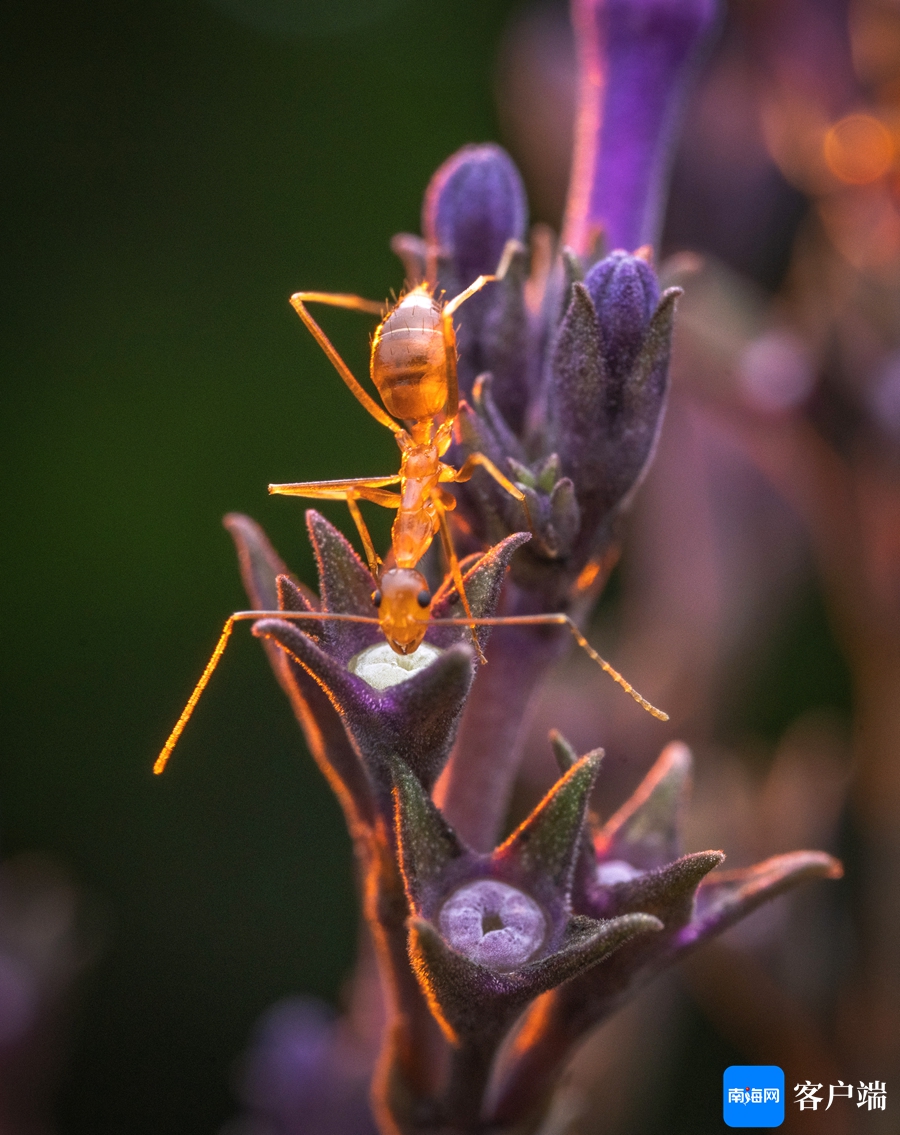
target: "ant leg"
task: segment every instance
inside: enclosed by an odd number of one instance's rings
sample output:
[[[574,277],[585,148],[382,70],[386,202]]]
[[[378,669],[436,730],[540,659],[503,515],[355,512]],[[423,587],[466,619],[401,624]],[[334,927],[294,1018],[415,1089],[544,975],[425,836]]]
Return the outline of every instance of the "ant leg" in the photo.
[[[355,495],[348,493],[346,497],[347,505],[361,539],[370,571],[373,577],[378,580],[382,561],[375,551],[373,542],[362,514],[357,504]]]
[[[371,573],[377,578],[382,561],[375,551],[372,539],[356,502],[359,498],[394,510],[400,506],[400,496],[384,490],[382,486],[397,483],[401,480],[399,474],[380,478],[362,478],[343,481],[298,483],[292,484],[270,485],[268,490],[272,494],[302,496],[311,499],[345,500],[360,536]]]
[[[516,240],[508,240],[506,244],[496,273],[479,275],[476,280],[444,306],[443,312],[449,319],[459,307],[488,283],[501,280],[505,277],[515,252],[521,245]]]
[[[444,317],[449,320],[458,308],[465,302],[484,287],[487,283],[495,281],[500,278],[497,275],[492,274],[488,275],[481,275],[470,285],[446,304],[442,310]]]
[[[348,493],[352,493],[357,497],[390,508],[398,508],[400,499],[397,494],[385,491],[386,486],[397,484],[402,480],[398,473],[381,477],[362,478],[328,481],[319,481],[277,484],[270,484],[268,488],[269,494],[299,496],[311,499],[326,499],[337,500],[346,499]]]
[[[445,414],[450,421],[457,416],[459,408],[459,395],[457,371],[457,353],[455,332],[452,317],[459,306],[488,283],[497,279],[495,275],[481,275],[469,287],[444,306],[441,312],[448,394],[445,406]]]
[[[535,535],[533,522],[526,496],[500,471],[488,457],[479,452],[474,452],[468,456],[462,466],[453,478],[456,483],[468,481],[471,477],[476,467],[481,467],[511,496],[522,503],[529,529]]]
[[[486,659],[482,651],[474,629],[475,623],[465,590],[460,565],[452,542],[452,538],[446,519],[446,511],[439,501],[434,501],[439,521],[439,528],[443,549],[448,562],[450,573],[464,609],[468,618],[461,621],[470,627],[474,647],[478,658],[481,663],[486,664]]]
[[[435,625],[451,625],[472,627],[477,626],[503,626],[554,625],[567,627],[580,647],[622,688],[644,709],[659,720],[668,721],[669,715],[655,707],[648,701],[614,668],[593,648],[568,615],[561,613],[548,613],[532,615],[465,618],[440,618],[432,620]]]
[[[306,620],[321,621],[344,621],[379,625],[379,619],[370,617],[318,611],[301,612],[277,610],[252,610],[235,612],[227,620],[206,666],[191,695],[154,764],[153,771],[158,775],[164,771],[172,752],[210,680],[225,650],[235,623],[239,621],[275,618],[292,621]]]
[[[305,291],[296,293],[291,298],[292,304],[295,298],[304,303],[314,302],[347,309],[356,310],[369,314],[383,316],[387,305],[378,301],[370,301],[353,294]]]
[[[383,305],[376,305],[359,297],[315,292],[299,292],[292,296],[290,302],[336,370],[347,386],[361,404],[375,419],[395,433],[399,432],[401,428],[371,397],[358,382],[325,333],[305,306],[305,301],[329,303],[334,306],[349,307],[378,314],[383,313]]]
[[[444,346],[445,366],[447,385],[447,400],[445,406],[445,413],[447,421],[454,422],[459,412],[459,392],[457,366],[457,352],[455,332],[451,318],[446,319],[442,318],[442,330]]]
[[[470,454],[461,467],[452,478],[453,483],[459,483],[468,481],[474,473],[476,467],[481,467],[508,493],[516,500],[525,503],[526,497],[496,466],[486,455],[476,451]]]
[[[493,274],[479,276],[472,284],[446,304],[443,310],[452,315],[458,307],[489,282],[503,280],[516,253],[522,246],[520,242],[514,239],[510,239],[506,242],[497,271]]]
[[[190,697],[153,766],[153,772],[158,775],[163,772],[174,748],[183,731],[224,652],[233,629],[235,616],[228,617],[212,654]]]

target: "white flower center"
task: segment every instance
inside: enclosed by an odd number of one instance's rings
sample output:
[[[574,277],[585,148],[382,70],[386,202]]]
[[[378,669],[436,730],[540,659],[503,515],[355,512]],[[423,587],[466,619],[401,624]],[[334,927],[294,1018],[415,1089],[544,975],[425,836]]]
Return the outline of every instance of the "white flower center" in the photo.
[[[528,961],[542,946],[546,937],[546,919],[542,910],[532,898],[516,888],[495,880],[480,880],[461,887],[444,903],[439,916],[440,931],[448,945],[474,962],[493,969],[506,970],[515,968]]]
[[[365,649],[353,657],[348,664],[348,669],[377,690],[382,690],[408,680],[433,662],[442,652],[431,644],[423,643],[411,654],[401,655],[394,651],[387,642],[382,642]]]

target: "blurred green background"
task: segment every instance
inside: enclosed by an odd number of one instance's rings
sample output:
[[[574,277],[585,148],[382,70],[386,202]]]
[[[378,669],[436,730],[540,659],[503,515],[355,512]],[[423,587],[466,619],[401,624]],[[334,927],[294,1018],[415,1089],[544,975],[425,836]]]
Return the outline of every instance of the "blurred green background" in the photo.
[[[389,472],[396,460],[393,442],[347,394],[286,301],[298,287],[353,291],[379,299],[403,280],[387,241],[396,230],[418,230],[422,192],[434,168],[461,143],[497,137],[491,89],[494,54],[513,0],[258,2],[247,0],[94,0],[4,5],[0,33],[4,177],[3,590],[3,757],[0,784],[0,852],[44,851],[66,864],[100,917],[105,946],[82,988],[61,1103],[61,1126],[70,1134],[210,1132],[234,1111],[227,1076],[255,1018],[274,998],[301,990],[334,999],[353,956],[356,919],[348,847],[336,805],[304,750],[297,726],[256,642],[240,632],[164,778],[151,776],[151,765],[229,611],[245,603],[222,513],[244,510],[265,524],[283,555],[304,578],[313,579],[300,502],[266,498],[267,482]],[[344,313],[324,319],[355,368],[364,372],[370,321]]]

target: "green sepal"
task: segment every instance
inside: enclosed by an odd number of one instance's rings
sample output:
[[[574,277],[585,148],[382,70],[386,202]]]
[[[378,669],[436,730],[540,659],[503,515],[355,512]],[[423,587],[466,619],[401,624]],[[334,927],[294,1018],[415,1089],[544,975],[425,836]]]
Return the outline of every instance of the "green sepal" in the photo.
[[[621,859],[641,869],[652,869],[672,861],[680,855],[679,825],[689,791],[692,762],[690,751],[682,743],[674,742],[667,746],[633,795],[607,822],[596,837],[595,848],[599,859]]]
[[[560,731],[554,729],[549,732],[549,739],[560,773],[565,774],[577,763],[578,759],[577,751],[563,735]]]
[[[415,917],[408,921],[411,964],[433,1012],[451,1042],[474,1038],[484,1041],[486,1030],[500,1036],[517,1014],[535,997],[588,970],[635,936],[662,929],[662,923],[653,916],[635,913],[607,921],[598,921],[579,916],[570,919],[560,949],[513,971],[494,971],[471,961],[450,949],[430,922]]]
[[[602,888],[603,902],[593,913],[609,917],[635,911],[639,911],[659,917],[668,932],[685,924],[692,916],[696,894],[702,880],[723,862],[725,855],[720,851],[705,851],[687,855],[663,867],[629,880]]]
[[[551,888],[556,892],[568,892],[585,821],[589,796],[595,781],[603,754],[603,750],[596,750],[577,761],[557,782],[531,814],[494,853],[494,858],[514,865],[534,888]]]
[[[647,327],[641,348],[626,382],[626,391],[628,396],[637,403],[650,375],[655,371],[662,361],[667,360],[671,347],[671,341],[676,302],[684,292],[680,287],[670,287],[663,293]]]
[[[408,765],[398,757],[390,756],[388,760],[394,785],[394,816],[401,870],[411,906],[416,913],[422,912],[426,895],[430,889],[437,885],[450,863],[465,854],[464,848]]]

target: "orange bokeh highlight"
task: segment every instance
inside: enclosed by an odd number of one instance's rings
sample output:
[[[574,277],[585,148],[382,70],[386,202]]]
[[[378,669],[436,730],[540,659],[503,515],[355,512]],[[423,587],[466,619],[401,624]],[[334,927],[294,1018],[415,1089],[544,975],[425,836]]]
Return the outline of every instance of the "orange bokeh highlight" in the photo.
[[[896,150],[892,135],[882,122],[870,115],[857,113],[846,116],[835,123],[827,130],[823,142],[823,154],[826,164],[833,175],[846,184],[859,185],[870,184],[887,174],[894,165]]]
[[[595,560],[591,560],[581,571],[576,581],[576,590],[580,592],[586,590],[593,584],[600,572],[601,568],[601,563]]]

